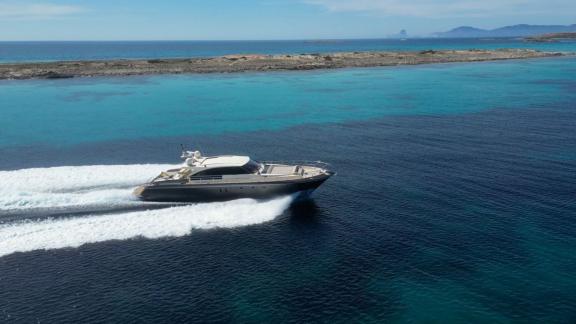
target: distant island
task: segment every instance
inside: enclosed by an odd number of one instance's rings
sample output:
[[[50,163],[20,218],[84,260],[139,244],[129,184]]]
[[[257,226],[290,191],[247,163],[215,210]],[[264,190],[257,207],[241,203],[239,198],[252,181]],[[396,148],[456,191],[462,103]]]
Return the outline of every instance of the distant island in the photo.
[[[82,61],[0,64],[0,79],[52,79],[82,77],[142,75],[157,74],[208,73],[226,73],[256,71],[304,70],[341,68],[354,67],[369,67],[461,62],[471,62],[549,57],[554,56],[562,56],[563,54],[524,49],[501,49],[497,50],[428,50],[416,52],[351,52],[320,54],[278,55],[231,55],[208,58],[130,60]]]
[[[524,37],[555,33],[565,33],[576,32],[576,24],[570,25],[535,25],[521,24],[519,25],[507,26],[499,28],[488,30],[467,26],[463,26],[444,32],[434,33],[432,36],[446,38],[483,38],[490,37],[488,38],[511,37]]]
[[[563,33],[552,33],[534,36],[528,37],[525,38],[526,41],[535,42],[553,42],[561,40],[572,39],[576,40],[576,32],[567,32]]]

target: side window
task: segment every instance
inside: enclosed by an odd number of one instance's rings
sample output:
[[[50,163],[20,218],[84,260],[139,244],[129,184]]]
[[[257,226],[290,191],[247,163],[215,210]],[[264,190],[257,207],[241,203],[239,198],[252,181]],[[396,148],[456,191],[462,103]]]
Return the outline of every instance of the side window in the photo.
[[[226,167],[222,168],[213,168],[202,171],[193,175],[194,176],[200,176],[219,175],[230,175],[245,174],[248,172],[247,171],[240,167]]]
[[[247,172],[247,171],[241,167],[230,167],[226,168],[221,168],[221,173],[219,174],[225,175],[229,175],[246,174]]]

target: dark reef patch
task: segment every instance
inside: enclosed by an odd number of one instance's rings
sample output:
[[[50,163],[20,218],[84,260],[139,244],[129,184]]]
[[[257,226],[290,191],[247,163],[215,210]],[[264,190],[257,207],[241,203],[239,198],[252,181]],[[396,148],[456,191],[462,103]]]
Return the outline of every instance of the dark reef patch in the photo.
[[[71,102],[86,100],[94,101],[99,102],[112,97],[125,96],[131,95],[131,92],[109,92],[87,91],[76,91],[64,97],[64,101],[73,101]]]

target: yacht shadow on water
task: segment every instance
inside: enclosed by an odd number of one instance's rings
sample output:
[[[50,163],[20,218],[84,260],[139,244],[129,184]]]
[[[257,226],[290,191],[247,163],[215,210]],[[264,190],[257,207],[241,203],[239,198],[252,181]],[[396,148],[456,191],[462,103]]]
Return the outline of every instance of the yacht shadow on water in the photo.
[[[323,212],[313,199],[306,199],[293,202],[286,212],[289,217],[290,223],[297,225],[302,225],[317,224],[319,218]]]

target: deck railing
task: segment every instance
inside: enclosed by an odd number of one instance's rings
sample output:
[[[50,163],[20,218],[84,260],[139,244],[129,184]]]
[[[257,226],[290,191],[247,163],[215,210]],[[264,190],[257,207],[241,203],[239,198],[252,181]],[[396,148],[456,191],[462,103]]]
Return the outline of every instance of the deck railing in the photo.
[[[262,180],[268,178],[284,178],[293,177],[297,174],[260,174],[261,177],[257,178],[245,177],[236,177],[224,178],[221,176],[194,176],[187,178],[191,181],[199,181],[197,182],[204,181],[204,182],[217,181],[232,182],[242,180],[247,181],[253,181],[257,179]],[[182,179],[183,182],[186,182],[186,179]]]
[[[327,163],[322,161],[301,161],[295,160],[297,161],[260,161],[261,164],[291,165],[307,166],[318,167],[324,169],[330,168],[330,164]]]
[[[222,179],[222,175],[207,175],[205,176],[191,176],[188,178],[192,181],[199,181],[216,180],[220,180]]]

